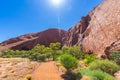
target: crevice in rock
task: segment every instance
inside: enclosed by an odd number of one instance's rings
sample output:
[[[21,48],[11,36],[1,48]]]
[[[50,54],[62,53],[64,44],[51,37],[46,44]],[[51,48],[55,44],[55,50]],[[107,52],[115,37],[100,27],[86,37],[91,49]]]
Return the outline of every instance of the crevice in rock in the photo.
[[[115,49],[119,46],[120,46],[120,40],[119,40],[117,41],[116,41],[112,43],[108,46],[106,48],[104,51],[106,55],[109,55],[111,51],[112,52],[114,50],[119,51],[120,51],[120,50]]]

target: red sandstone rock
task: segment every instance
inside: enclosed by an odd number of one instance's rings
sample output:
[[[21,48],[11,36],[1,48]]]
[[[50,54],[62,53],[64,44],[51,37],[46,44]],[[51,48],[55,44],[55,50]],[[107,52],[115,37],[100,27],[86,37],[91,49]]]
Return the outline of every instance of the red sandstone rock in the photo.
[[[101,56],[102,55],[106,55],[104,54],[110,52],[108,51],[116,50],[120,50],[120,0],[106,0],[101,4],[99,5],[85,17],[74,27],[70,29],[68,33],[69,33],[67,39],[66,45],[81,45],[84,52],[87,53],[92,53],[97,54]]]
[[[23,50],[32,49],[35,45],[39,44],[48,46],[50,43],[55,42],[60,42],[63,46],[63,44],[65,40],[65,36],[67,35],[67,31],[56,29],[48,29],[48,30],[36,33],[28,34],[24,35],[14,38],[8,40],[1,43],[0,44],[2,45],[2,49],[10,49],[19,50]]]

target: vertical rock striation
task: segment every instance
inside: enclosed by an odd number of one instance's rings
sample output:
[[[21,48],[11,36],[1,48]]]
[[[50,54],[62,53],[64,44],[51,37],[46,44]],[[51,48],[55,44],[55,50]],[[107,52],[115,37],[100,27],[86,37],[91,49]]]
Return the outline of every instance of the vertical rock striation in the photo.
[[[104,55],[110,51],[115,50],[120,50],[120,0],[105,0],[104,2],[99,5],[93,10],[85,17],[83,17],[79,23],[74,27],[69,30],[66,45],[70,46],[73,45],[82,45],[83,52],[88,53],[92,53],[100,55],[98,56]]]

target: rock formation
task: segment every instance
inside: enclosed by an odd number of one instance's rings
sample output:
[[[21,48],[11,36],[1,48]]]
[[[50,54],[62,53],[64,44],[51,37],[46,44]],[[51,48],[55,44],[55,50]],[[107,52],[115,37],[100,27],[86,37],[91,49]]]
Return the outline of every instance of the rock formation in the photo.
[[[93,10],[85,17],[83,17],[79,23],[74,27],[72,28],[68,31],[68,35],[66,45],[70,45],[68,46],[75,45],[81,45],[82,47],[83,52],[88,53],[92,53],[100,55],[98,56],[104,55],[110,51],[115,50],[120,50],[120,0],[105,0],[104,2],[99,5]]]
[[[8,40],[1,43],[0,44],[2,47],[2,49],[7,49],[22,50],[27,50],[32,49],[35,45],[39,44],[48,46],[50,43],[55,42],[60,42],[63,46],[63,44],[65,40],[65,36],[67,35],[67,31],[56,29],[48,29],[48,30],[36,33],[33,33],[24,35],[14,38]]]

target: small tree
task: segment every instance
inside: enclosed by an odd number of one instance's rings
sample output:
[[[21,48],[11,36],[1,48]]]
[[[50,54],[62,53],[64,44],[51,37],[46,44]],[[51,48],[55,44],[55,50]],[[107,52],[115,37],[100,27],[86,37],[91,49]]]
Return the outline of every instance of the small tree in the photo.
[[[42,54],[43,54],[43,51],[45,47],[44,45],[38,45],[40,44],[37,45],[30,51],[34,53],[35,52]]]
[[[69,53],[69,47],[67,46],[63,46],[62,49],[63,53]]]
[[[61,46],[61,43],[57,42],[55,43],[51,43],[49,47],[53,50],[59,50]]]
[[[53,62],[55,59],[55,53],[56,55],[58,50],[60,50],[61,44],[62,43],[57,42],[56,43],[52,43],[48,46],[53,50],[52,57],[53,55]]]
[[[69,73],[72,69],[78,68],[77,67],[77,59],[71,55],[69,54],[66,54],[62,55],[60,60],[62,65],[66,68]]]
[[[43,51],[44,54],[46,54],[46,58],[48,59],[51,58],[53,51],[51,48],[47,47],[45,47]]]
[[[68,53],[75,57],[75,58],[79,59],[83,59],[83,54],[81,50],[80,46],[73,46],[69,47],[65,46],[62,48],[63,53]]]
[[[93,54],[85,54],[84,56],[84,60],[86,64],[89,64],[94,61],[97,60],[96,56]]]

